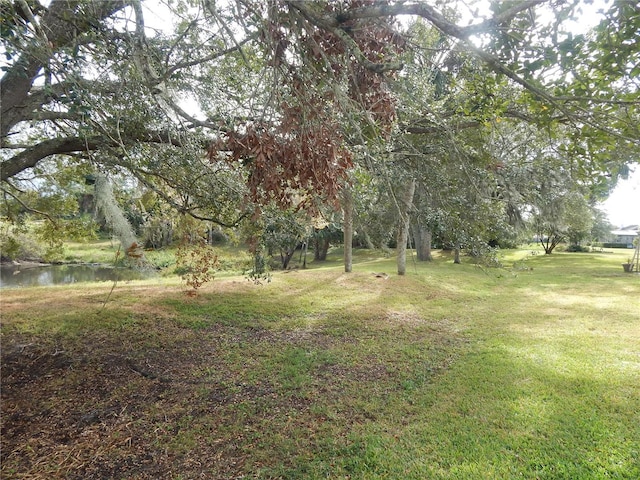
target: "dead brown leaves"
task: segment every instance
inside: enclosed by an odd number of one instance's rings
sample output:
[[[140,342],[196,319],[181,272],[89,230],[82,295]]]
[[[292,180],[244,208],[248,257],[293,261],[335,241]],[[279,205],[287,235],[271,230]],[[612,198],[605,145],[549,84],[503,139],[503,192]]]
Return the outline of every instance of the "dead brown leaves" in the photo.
[[[381,65],[402,51],[404,43],[388,19],[353,19],[343,22],[338,29],[329,28],[300,5],[302,16],[295,10],[282,5],[280,9],[271,10],[261,37],[274,78],[273,91],[269,95],[272,121],[251,120],[227,130],[219,140],[210,146],[209,157],[213,162],[224,158],[234,167],[246,170],[251,200],[259,205],[274,201],[288,209],[296,196],[298,207],[312,210],[314,195],[337,206],[338,195],[353,161],[353,153],[347,145],[366,140],[364,136],[389,136],[396,118],[395,102],[387,85],[387,76],[394,73],[378,71],[371,65]],[[342,5],[328,3],[323,14],[340,15],[340,8],[355,9],[373,4],[367,0],[361,0]]]

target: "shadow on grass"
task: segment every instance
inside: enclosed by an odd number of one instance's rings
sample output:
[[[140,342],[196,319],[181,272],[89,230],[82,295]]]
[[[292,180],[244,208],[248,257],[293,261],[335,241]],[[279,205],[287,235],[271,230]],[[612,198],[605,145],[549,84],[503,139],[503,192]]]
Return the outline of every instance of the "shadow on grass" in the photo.
[[[19,332],[4,328],[2,359],[2,476],[30,475],[52,478],[238,478],[245,474],[269,479],[286,471],[288,478],[309,478],[343,468],[331,464],[352,461],[344,456],[359,451],[358,430],[370,423],[387,423],[387,418],[416,413],[407,398],[413,392],[428,385],[451,365],[464,340],[444,324],[433,324],[412,318],[400,328],[387,328],[385,321],[397,325],[399,319],[379,308],[375,320],[366,319],[362,304],[329,312],[310,304],[298,305],[284,294],[271,297],[234,290],[213,292],[193,300],[172,295],[162,300],[163,317],[153,319],[143,302],[129,313],[133,320],[116,328],[100,326],[100,320],[92,320],[94,328],[77,330],[74,335]],[[105,316],[120,315],[117,302]]]

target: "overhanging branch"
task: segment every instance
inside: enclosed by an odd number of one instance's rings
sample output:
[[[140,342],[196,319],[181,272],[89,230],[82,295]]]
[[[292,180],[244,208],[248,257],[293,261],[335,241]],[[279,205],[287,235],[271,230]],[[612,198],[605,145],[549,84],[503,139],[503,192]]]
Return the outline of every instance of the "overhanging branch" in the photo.
[[[22,54],[0,79],[0,136],[4,137],[18,123],[23,120],[21,115],[23,106],[33,86],[35,79],[48,60],[56,52],[65,47],[87,32],[94,28],[95,23],[103,20],[124,7],[128,4],[128,0],[104,0],[88,3],[86,8],[91,10],[92,18],[81,18],[76,9],[79,2],[66,0],[53,0],[40,21],[40,28],[47,33],[47,44],[39,46],[38,55],[34,55],[33,49]]]
[[[103,136],[81,137],[71,137],[57,138],[45,140],[32,147],[28,148],[0,163],[0,180],[6,180],[29,168],[35,167],[40,161],[50,156],[60,154],[70,154],[75,152],[92,151],[107,147],[116,148],[123,144],[113,138],[120,138],[126,144],[137,142],[144,142],[170,145],[183,148],[184,142],[180,135],[165,131],[145,131],[133,136],[126,137],[122,136],[110,138]]]
[[[138,168],[130,168],[130,170],[133,174],[141,183],[154,192],[180,213],[188,215],[197,220],[212,222],[224,228],[234,228],[238,226],[242,220],[246,218],[249,214],[248,212],[242,213],[237,219],[232,222],[225,222],[217,218],[198,214],[192,209],[186,208],[182,205],[181,205],[154,184],[154,183],[147,180],[146,176],[153,176],[162,180],[169,185],[170,181],[157,173],[146,172]]]
[[[4,181],[29,168],[36,166],[38,162],[49,156],[57,154],[63,154],[86,150],[95,150],[102,144],[101,139],[96,137],[84,139],[77,137],[71,137],[69,138],[55,138],[43,141],[32,147],[26,149],[0,164],[0,180]]]

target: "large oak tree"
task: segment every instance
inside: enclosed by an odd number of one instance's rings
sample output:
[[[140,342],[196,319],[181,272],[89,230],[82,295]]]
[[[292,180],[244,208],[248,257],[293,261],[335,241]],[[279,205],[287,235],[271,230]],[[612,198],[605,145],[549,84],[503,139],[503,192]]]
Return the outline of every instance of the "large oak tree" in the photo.
[[[2,187],[6,198],[19,199],[35,174],[51,179],[58,170],[73,165],[134,178],[180,211],[231,226],[245,215],[250,202],[290,204],[293,194],[308,208],[321,197],[326,202],[337,201],[349,168],[362,150],[375,154],[382,145],[398,145],[399,135],[425,136],[424,144],[466,129],[481,128],[501,117],[561,132],[565,153],[575,158],[585,177],[604,178],[635,157],[638,147],[638,82],[640,10],[634,2],[613,1],[594,31],[580,34],[571,31],[571,22],[590,8],[588,2],[536,0],[491,3],[485,12],[474,2],[344,0],[340,1],[240,0],[225,2],[171,2],[171,26],[159,30],[145,23],[145,2],[138,0],[54,0],[44,5],[35,0],[3,2],[2,33],[5,63],[1,86]],[[432,50],[427,60],[440,88],[448,88],[448,102],[417,94],[411,103],[397,91],[413,53],[426,48]],[[420,17],[437,41],[411,37],[398,18]]]

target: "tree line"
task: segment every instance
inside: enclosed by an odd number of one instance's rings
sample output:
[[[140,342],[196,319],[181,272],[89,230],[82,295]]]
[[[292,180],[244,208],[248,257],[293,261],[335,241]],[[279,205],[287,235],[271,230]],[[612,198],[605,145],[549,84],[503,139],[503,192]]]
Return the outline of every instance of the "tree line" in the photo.
[[[398,249],[398,274],[406,271],[404,248],[414,246],[420,260],[429,260],[431,243],[481,256],[497,245],[511,245],[535,233],[549,254],[564,239],[578,246],[596,227],[607,230],[596,208],[639,156],[638,106],[640,9],[634,1],[617,0],[595,13],[592,2],[535,0],[511,2],[363,0],[232,0],[228,2],[140,0],[15,0],[2,3],[1,153],[2,223],[15,226],[34,218],[42,219],[39,234],[53,243],[66,235],[81,235],[95,226],[81,213],[82,199],[114,191],[95,200],[103,227],[120,233],[125,251],[137,235],[154,248],[176,240],[175,231],[233,231],[245,238],[256,256],[277,253],[285,268],[299,245],[312,243],[319,260],[331,242],[345,242],[345,270],[351,270],[350,248],[355,237],[363,246]],[[167,10],[165,24],[149,23],[152,9]],[[597,13],[599,20],[591,29],[578,31],[576,24]]]

